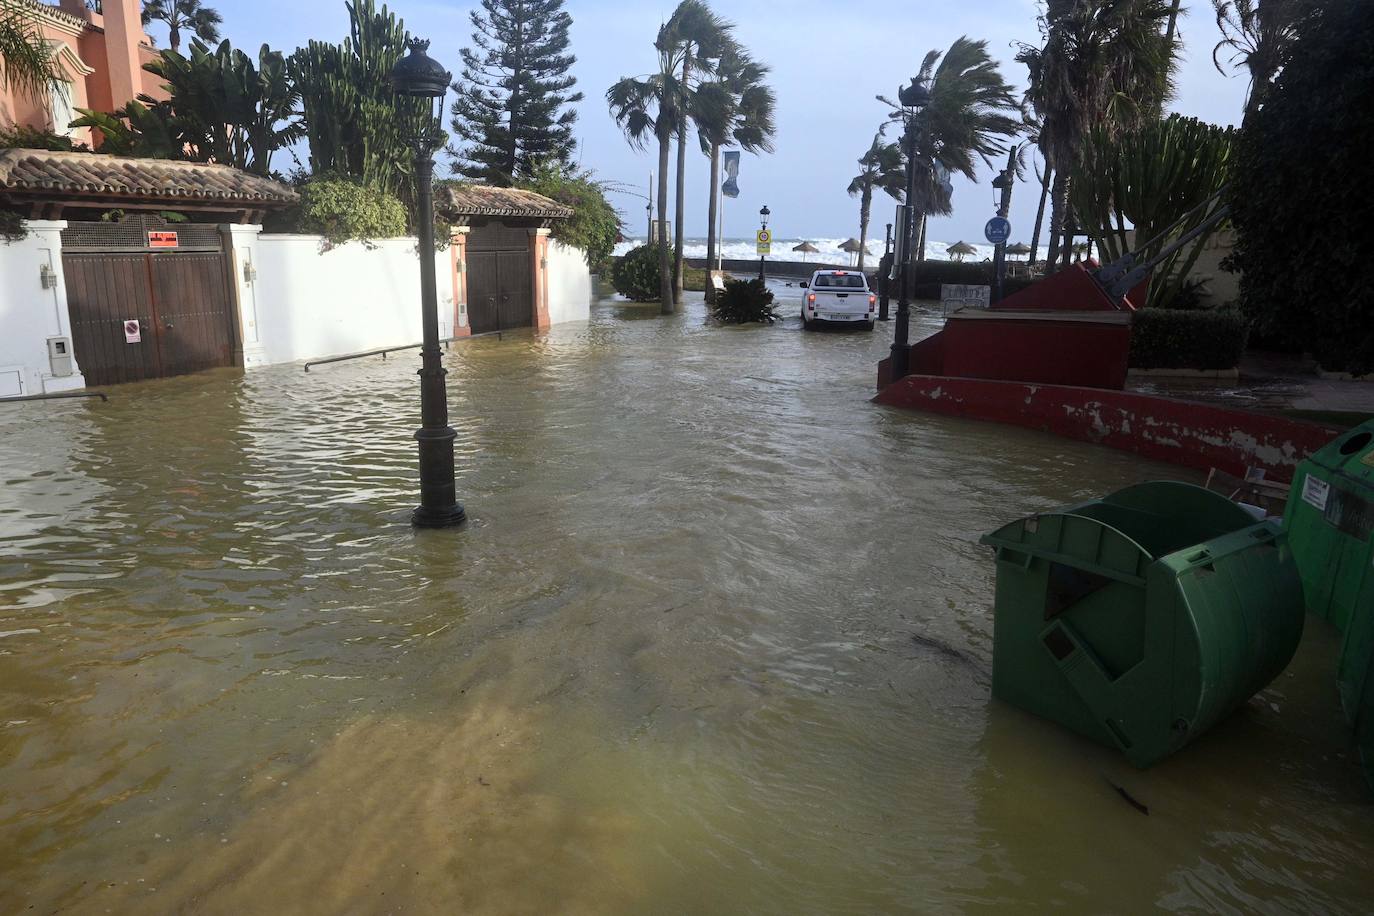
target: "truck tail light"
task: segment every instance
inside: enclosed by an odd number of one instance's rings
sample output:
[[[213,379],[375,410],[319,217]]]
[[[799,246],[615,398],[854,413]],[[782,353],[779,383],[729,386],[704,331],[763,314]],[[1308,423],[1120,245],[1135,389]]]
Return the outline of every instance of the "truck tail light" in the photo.
[[[876,295],[870,295],[868,300],[870,307],[876,304]]]
[[[816,296],[813,292],[812,294],[808,294],[807,299],[808,303],[814,303],[816,300]]]

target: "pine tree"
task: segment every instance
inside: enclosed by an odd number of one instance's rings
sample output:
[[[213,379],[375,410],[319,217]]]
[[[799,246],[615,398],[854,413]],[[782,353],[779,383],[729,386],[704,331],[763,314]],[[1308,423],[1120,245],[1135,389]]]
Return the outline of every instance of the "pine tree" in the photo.
[[[572,131],[577,115],[571,105],[582,100],[582,93],[572,91],[576,81],[568,72],[576,58],[568,53],[571,16],[562,9],[563,0],[482,0],[480,9],[469,14],[474,28],[471,47],[462,50],[463,69],[452,111],[452,128],[460,143],[455,170],[458,174],[503,187],[533,175],[541,160],[568,164],[575,147]]]

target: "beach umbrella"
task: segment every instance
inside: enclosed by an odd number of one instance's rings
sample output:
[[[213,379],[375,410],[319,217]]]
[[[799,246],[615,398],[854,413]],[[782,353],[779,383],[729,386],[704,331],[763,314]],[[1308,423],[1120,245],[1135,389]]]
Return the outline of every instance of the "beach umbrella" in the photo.
[[[947,247],[946,253],[954,258],[955,260],[962,261],[965,256],[977,254],[977,249],[973,246],[963,241],[959,241],[954,244]]]
[[[804,263],[807,259],[807,254],[812,253],[819,253],[819,248],[804,240],[801,244],[797,245],[792,248],[792,252],[799,252],[803,253],[803,257]]]
[[[1006,254],[1016,256],[1028,256],[1031,252],[1031,248],[1024,243],[1016,243],[1006,248]]]
[[[853,238],[849,238],[837,247],[851,255],[856,255],[863,247],[857,239]]]

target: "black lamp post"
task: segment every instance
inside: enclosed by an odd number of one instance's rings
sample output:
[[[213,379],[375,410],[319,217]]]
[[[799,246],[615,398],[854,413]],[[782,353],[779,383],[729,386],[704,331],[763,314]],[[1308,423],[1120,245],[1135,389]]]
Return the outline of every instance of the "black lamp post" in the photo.
[[[771,212],[765,204],[759,212],[761,223],[761,230],[766,230]],[[765,260],[765,256],[760,253],[760,267],[759,278],[760,282],[765,282],[765,270],[764,266]]]
[[[913,77],[909,86],[899,90],[898,96],[905,122],[906,166],[905,219],[900,227],[901,241],[898,247],[901,261],[897,277],[899,296],[890,363],[890,381],[895,382],[908,374],[910,345],[909,340],[910,307],[908,278],[913,249],[919,236],[918,230],[919,220],[915,206],[917,165],[916,161],[920,124],[920,114],[930,102],[930,92],[923,82]]]
[[[426,53],[429,41],[411,38],[407,44],[409,53],[396,64],[389,77],[394,91],[404,97],[429,100],[423,124],[409,140],[413,148],[416,191],[416,215],[421,267],[421,297],[423,336],[421,378],[421,407],[422,427],[415,433],[419,454],[421,501],[411,517],[416,527],[439,528],[454,526],[465,521],[465,509],[457,502],[454,466],[455,431],[449,426],[445,379],[439,342],[437,291],[434,263],[434,222],[432,192],[433,155],[442,135],[443,102],[452,75]]]

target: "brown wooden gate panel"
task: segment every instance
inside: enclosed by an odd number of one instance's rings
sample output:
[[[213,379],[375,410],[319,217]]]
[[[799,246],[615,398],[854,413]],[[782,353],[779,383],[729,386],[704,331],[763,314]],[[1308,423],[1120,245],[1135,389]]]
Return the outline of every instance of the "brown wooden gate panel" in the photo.
[[[223,256],[217,252],[150,254],[150,271],[159,325],[158,333],[164,375],[182,374],[233,364],[233,317],[225,282]]]
[[[501,330],[501,317],[499,305],[498,253],[489,251],[469,251],[467,258],[468,308],[469,325],[472,333],[477,334]]]
[[[63,261],[73,333],[73,351],[88,385],[106,385],[185,373],[234,364],[234,313],[231,305],[222,252],[149,253],[145,252],[64,253]],[[125,341],[124,320],[138,319],[142,341],[131,344]]]
[[[145,255],[140,253],[122,254],[63,254],[63,263],[72,328],[72,347],[88,385],[106,385],[159,377],[162,372],[154,329],[157,325]],[[124,332],[124,320],[139,319],[142,341],[134,344],[127,343]]]
[[[528,250],[520,251],[504,251],[498,253],[498,273],[500,284],[499,302],[502,328],[531,326],[533,322],[532,277],[531,255]]]

